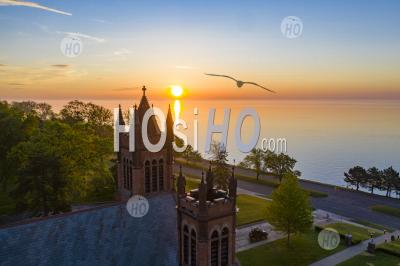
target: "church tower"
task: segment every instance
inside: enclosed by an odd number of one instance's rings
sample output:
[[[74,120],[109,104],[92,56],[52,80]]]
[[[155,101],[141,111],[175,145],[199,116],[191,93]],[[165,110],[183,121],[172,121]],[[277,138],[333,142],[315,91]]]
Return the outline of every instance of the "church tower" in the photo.
[[[232,174],[229,178],[229,191],[217,190],[213,185],[213,175],[210,166],[205,179],[203,173],[199,187],[186,193],[185,190],[185,178],[180,170],[178,181],[177,197],[178,227],[180,249],[179,260],[181,266],[226,266],[235,265],[235,240],[236,218],[236,194],[237,182],[234,176],[234,168],[232,168]]]
[[[119,125],[134,124],[135,136],[135,152],[129,152],[129,133],[120,133],[119,153],[117,153],[118,193],[119,200],[126,200],[133,195],[139,194],[142,195],[150,195],[166,191],[173,191],[173,143],[174,139],[173,130],[173,121],[170,106],[166,118],[166,140],[162,149],[158,152],[152,152],[147,150],[143,142],[142,131],[143,118],[146,112],[151,108],[146,95],[146,86],[142,87],[143,94],[138,107],[134,105],[134,119],[133,123],[125,123],[123,116],[121,107],[119,107]],[[154,116],[151,116],[148,122],[147,131],[149,140],[152,144],[156,144],[160,140],[161,132]]]

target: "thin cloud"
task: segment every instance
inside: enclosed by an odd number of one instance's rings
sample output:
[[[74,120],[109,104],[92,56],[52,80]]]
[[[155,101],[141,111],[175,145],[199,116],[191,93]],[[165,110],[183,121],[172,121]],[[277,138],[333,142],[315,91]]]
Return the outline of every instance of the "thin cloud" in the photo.
[[[0,64],[0,67],[5,67],[7,65],[3,64]]]
[[[26,84],[21,83],[8,83],[8,85],[15,86],[22,86]]]
[[[95,41],[100,43],[105,42],[105,39],[97,37],[91,36],[89,35],[76,32],[70,32],[56,31],[56,33],[61,34],[65,34],[70,36],[74,36],[91,40]]]
[[[73,15],[70,13],[55,9],[32,2],[28,2],[16,0],[0,0],[0,6],[22,6],[40,9],[64,15],[71,16]]]
[[[70,66],[67,64],[54,64],[50,66],[53,66],[51,67],[60,68],[66,68]]]

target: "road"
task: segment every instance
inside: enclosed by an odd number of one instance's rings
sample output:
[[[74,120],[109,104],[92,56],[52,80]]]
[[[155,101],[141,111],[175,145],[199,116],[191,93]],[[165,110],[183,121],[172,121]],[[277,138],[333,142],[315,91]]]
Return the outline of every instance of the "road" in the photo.
[[[311,201],[314,208],[320,209],[353,219],[357,219],[362,220],[396,229],[400,229],[400,218],[398,218],[380,213],[374,212],[369,209],[369,206],[374,205],[386,205],[399,208],[400,206],[400,200],[377,195],[372,195],[367,193],[335,189],[334,186],[311,182],[304,180],[300,180],[300,185],[304,188],[320,191],[328,194],[328,197],[320,198],[311,198]],[[238,187],[244,189],[260,194],[265,195],[271,194],[274,188],[267,186],[238,180]],[[184,166],[183,167],[183,172],[189,175],[196,176],[201,176],[201,170]],[[254,171],[238,168],[237,167],[236,173],[249,176],[254,176]],[[274,177],[264,175],[259,178],[269,179],[273,179]],[[175,171],[179,171],[179,164],[175,164]]]

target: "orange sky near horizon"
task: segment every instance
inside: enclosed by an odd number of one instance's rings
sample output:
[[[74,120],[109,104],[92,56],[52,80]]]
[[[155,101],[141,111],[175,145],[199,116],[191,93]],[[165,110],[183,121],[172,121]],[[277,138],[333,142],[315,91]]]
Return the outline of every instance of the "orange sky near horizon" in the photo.
[[[46,66],[30,67],[14,67],[6,65],[0,67],[0,89],[2,98],[15,99],[27,98],[34,99],[117,99],[136,98],[141,95],[141,88],[144,84],[151,90],[153,99],[162,99],[166,97],[169,85],[180,85],[185,88],[185,98],[198,100],[213,99],[352,99],[400,99],[400,77],[394,68],[380,69],[368,68],[348,69],[351,67],[335,68],[295,68],[286,72],[279,68],[268,67],[265,72],[257,69],[253,72],[245,69],[241,72],[217,70],[212,72],[230,75],[245,81],[254,81],[278,93],[274,94],[249,84],[237,89],[234,81],[224,78],[207,76],[199,69],[182,69],[174,67],[159,67],[154,69],[152,74],[149,68],[139,69],[114,66],[110,63],[108,68],[90,70],[87,68],[70,64],[63,67]]]

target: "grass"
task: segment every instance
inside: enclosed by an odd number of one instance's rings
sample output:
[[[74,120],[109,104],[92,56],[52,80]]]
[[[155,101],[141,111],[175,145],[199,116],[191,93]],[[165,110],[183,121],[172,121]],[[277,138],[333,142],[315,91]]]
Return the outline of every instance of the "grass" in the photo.
[[[384,266],[395,266],[399,265],[400,259],[400,258],[386,253],[381,251],[378,251],[374,254],[370,254],[366,252],[365,252],[350,259],[342,263],[338,264],[338,266],[357,266],[363,265]]]
[[[185,190],[187,191],[198,188],[200,181],[199,179],[189,178],[185,178],[186,182],[186,188]]]
[[[264,245],[237,253],[237,256],[242,266],[287,265],[297,265],[295,266],[307,265],[339,251],[345,248],[341,240],[340,244],[336,249],[329,251],[322,249],[318,244],[317,237],[318,239],[318,233],[313,230],[309,230],[307,233],[295,235],[291,239],[291,248],[288,249],[286,243],[286,238],[277,240]]]
[[[380,251],[393,255],[400,257],[400,245],[400,240],[395,240],[397,241],[394,241],[386,243],[379,245],[377,249]],[[400,260],[400,258],[399,257],[399,262]]]
[[[256,222],[265,220],[267,219],[266,208],[268,204],[267,200],[261,198],[248,195],[242,195],[238,195],[237,200],[237,206],[239,209],[237,216],[237,225],[239,226]]]
[[[374,206],[370,206],[370,209],[376,212],[378,212],[386,214],[397,217],[400,217],[400,208],[396,208],[384,205],[372,205]]]
[[[369,239],[371,235],[370,236],[371,231],[374,235],[374,237],[378,236],[383,234],[380,231],[357,226],[350,224],[346,223],[342,223],[338,222],[340,223],[335,223],[329,224],[324,226],[324,228],[332,228],[338,231],[341,236],[343,236],[350,233],[352,236],[352,242],[353,244],[357,244],[362,241]]]
[[[190,162],[189,162],[182,158],[175,158],[175,162],[178,164],[192,168],[197,169],[203,170],[205,171],[209,169],[205,167],[200,163]]]
[[[355,223],[356,223],[373,228],[379,230],[383,231],[386,230],[388,232],[392,232],[396,231],[392,228],[376,224],[372,223],[368,221],[357,219],[352,219],[351,221]]]

